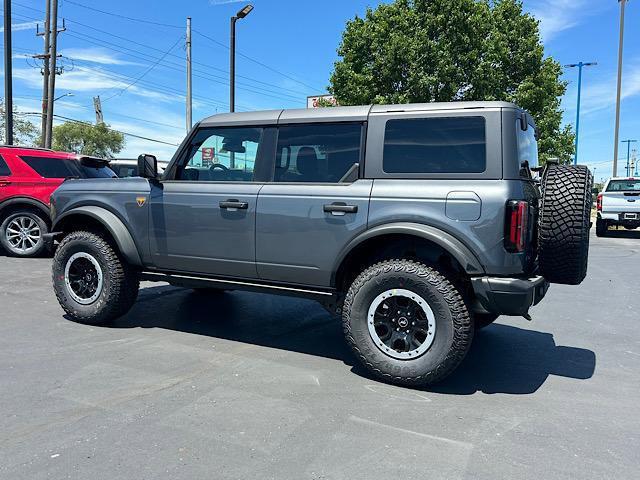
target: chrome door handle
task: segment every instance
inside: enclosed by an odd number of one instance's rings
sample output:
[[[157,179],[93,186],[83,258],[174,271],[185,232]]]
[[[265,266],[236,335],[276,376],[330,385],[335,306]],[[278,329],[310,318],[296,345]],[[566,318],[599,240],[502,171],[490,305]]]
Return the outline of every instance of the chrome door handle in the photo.
[[[228,199],[230,200],[220,202],[219,205],[221,209],[235,209],[244,210],[248,209],[248,203],[246,202],[242,202],[238,200],[234,199]]]
[[[336,202],[331,204],[325,204],[323,207],[324,212],[329,213],[336,215],[343,215],[347,213],[357,213],[358,209],[358,205],[348,205],[344,203],[340,202]]]
[[[8,186],[12,184],[11,183],[10,181],[0,180],[0,187]]]

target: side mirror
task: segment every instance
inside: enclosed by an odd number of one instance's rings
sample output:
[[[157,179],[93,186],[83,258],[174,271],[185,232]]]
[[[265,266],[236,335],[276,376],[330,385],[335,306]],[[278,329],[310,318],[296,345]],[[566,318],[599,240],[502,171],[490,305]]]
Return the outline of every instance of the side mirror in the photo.
[[[153,155],[147,154],[143,154],[138,157],[138,175],[144,178],[153,179],[157,178],[157,158]]]

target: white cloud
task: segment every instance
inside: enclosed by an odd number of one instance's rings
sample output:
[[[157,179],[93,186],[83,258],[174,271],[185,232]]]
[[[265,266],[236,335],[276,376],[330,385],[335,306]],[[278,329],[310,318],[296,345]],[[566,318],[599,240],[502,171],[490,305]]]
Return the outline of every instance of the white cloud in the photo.
[[[61,53],[65,56],[75,60],[85,61],[95,63],[106,65],[141,65],[140,63],[132,62],[121,59],[108,50],[103,48],[96,47],[94,48],[67,48]]]
[[[146,87],[140,87],[136,85],[129,86],[133,80],[123,80],[95,69],[87,67],[77,67],[57,77],[56,88],[63,91],[80,92],[89,92],[93,95],[105,90],[112,90],[102,93],[104,99],[116,93],[115,98],[130,94],[163,102],[177,102],[183,100],[181,96],[162,93]],[[22,80],[31,88],[41,88],[42,78],[39,71],[32,69],[14,69],[14,78]],[[126,88],[125,92],[119,93],[117,92]]]
[[[595,2],[592,0],[533,0],[528,3],[530,12],[540,21],[540,31],[543,42],[547,42],[560,33],[576,26],[582,22],[585,17],[592,15],[600,11],[605,7],[604,2]]]
[[[613,109],[615,105],[617,78],[616,71],[603,73],[597,80],[586,79],[583,75],[583,82],[581,98],[581,114],[588,114],[608,109]],[[621,99],[624,100],[640,95],[640,61],[630,62],[624,66],[622,84]],[[573,103],[576,96],[575,86],[570,93],[566,96],[569,106],[568,110],[575,113],[575,107]]]
[[[25,30],[34,29],[35,29],[39,22],[35,21],[30,21],[32,22],[25,22],[11,25],[12,32]],[[0,27],[0,32],[4,32],[4,27]]]

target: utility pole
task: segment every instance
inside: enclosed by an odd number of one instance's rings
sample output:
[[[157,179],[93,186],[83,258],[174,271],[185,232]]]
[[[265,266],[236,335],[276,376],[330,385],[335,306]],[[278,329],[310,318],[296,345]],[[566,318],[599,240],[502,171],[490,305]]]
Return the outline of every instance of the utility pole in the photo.
[[[635,142],[636,144],[637,140],[624,140],[619,143],[627,143],[627,156],[626,171],[627,177],[631,176],[630,153],[630,144]]]
[[[57,42],[58,30],[57,26],[58,4],[58,0],[51,0],[52,4],[51,9],[50,26],[51,24],[50,52],[49,61],[50,65],[49,70],[48,94],[47,95],[48,99],[53,99],[55,96],[55,82],[57,71],[56,72],[57,52]],[[54,101],[48,101],[47,106],[47,120],[45,142],[45,148],[51,148],[52,142],[52,133],[54,109]]]
[[[191,17],[187,17],[186,46],[187,75],[187,83],[186,106],[186,127],[187,133],[191,130],[192,124],[192,54],[191,50],[192,46],[191,27]]]
[[[49,63],[50,53],[50,35],[51,31],[50,26],[50,22],[51,0],[46,0],[44,30],[41,34],[39,31],[36,35],[44,37],[44,50],[42,55],[38,55],[33,57],[43,60],[43,71],[42,69],[43,79],[42,108],[41,133],[40,146],[45,148],[46,142],[47,116],[48,104]]]
[[[628,0],[618,0],[620,4],[620,25],[619,40],[618,63],[617,88],[616,103],[616,117],[615,122],[613,168],[613,177],[617,176],[617,170],[619,137],[620,115],[621,90],[622,78],[623,49],[624,37],[624,18],[626,2]]]
[[[11,0],[4,0],[4,56],[5,78],[5,141],[7,145],[13,145],[13,117],[12,72],[12,47],[11,43],[12,39],[11,23],[12,19],[11,12]]]
[[[578,160],[579,130],[580,115],[581,95],[582,73],[583,67],[588,66],[594,66],[598,64],[595,62],[580,62],[576,64],[571,64],[565,65],[565,67],[572,68],[578,67],[578,76],[577,99],[576,128],[575,145],[574,165],[577,165]]]
[[[98,125],[102,123],[104,123],[103,115],[100,98],[99,96],[95,96],[97,97],[93,97],[94,108],[96,116],[96,125]]]

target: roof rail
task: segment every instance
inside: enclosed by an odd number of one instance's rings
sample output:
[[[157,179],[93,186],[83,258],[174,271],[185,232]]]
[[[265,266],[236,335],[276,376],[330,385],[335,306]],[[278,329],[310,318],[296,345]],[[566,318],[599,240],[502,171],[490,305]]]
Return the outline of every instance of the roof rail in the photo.
[[[43,151],[54,152],[54,150],[52,149],[43,148],[39,147],[24,146],[18,145],[0,145],[0,148],[6,148],[27,149]]]

